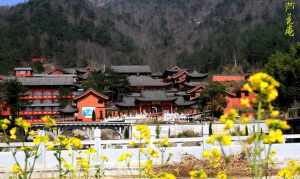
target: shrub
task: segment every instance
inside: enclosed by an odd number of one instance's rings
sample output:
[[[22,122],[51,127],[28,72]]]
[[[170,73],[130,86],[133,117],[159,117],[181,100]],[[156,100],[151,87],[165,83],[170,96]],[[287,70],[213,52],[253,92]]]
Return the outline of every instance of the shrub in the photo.
[[[182,132],[177,134],[176,137],[180,138],[193,137],[199,137],[199,133],[196,132],[192,130],[186,130],[182,131]]]

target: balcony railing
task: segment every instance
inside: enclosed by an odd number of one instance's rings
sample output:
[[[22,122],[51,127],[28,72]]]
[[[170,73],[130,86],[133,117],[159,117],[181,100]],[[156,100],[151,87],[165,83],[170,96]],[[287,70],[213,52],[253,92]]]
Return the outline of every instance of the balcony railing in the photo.
[[[33,111],[35,112],[29,111],[24,111],[20,112],[20,115],[53,115],[58,114],[60,113],[56,111],[50,112],[52,111]]]
[[[64,96],[62,97],[54,95],[44,95],[42,96],[25,96],[21,97],[22,100],[26,100],[41,99],[57,99],[61,98],[68,99],[72,99],[76,97],[74,95]]]

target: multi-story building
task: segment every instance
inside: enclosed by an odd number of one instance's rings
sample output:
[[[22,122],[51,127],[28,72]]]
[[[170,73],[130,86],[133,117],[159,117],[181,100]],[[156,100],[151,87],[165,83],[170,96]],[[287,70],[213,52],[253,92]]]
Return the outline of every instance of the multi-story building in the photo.
[[[40,119],[41,116],[48,115],[56,117],[60,117],[60,111],[67,105],[72,103],[73,99],[77,93],[76,80],[75,75],[55,75],[37,74],[33,74],[32,69],[27,67],[25,68],[15,68],[14,72],[14,76],[6,77],[5,80],[16,80],[20,82],[24,87],[26,91],[22,97],[20,97],[22,106],[20,108],[19,115],[32,120]],[[7,112],[1,114],[4,116],[9,115],[11,113]]]

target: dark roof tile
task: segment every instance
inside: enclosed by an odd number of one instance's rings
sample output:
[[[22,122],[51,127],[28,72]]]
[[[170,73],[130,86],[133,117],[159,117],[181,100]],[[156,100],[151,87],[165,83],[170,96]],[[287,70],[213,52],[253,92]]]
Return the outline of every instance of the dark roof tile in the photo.
[[[122,65],[118,66],[111,66],[111,68],[114,72],[119,73],[151,73],[151,69],[149,65]]]

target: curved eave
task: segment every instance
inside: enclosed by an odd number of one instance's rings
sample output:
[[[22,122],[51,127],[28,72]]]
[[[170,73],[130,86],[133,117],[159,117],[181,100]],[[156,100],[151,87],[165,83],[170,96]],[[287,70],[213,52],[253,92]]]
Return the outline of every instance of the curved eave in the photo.
[[[138,98],[135,100],[142,102],[169,102],[177,100],[175,99],[177,98],[165,99],[148,99]]]

